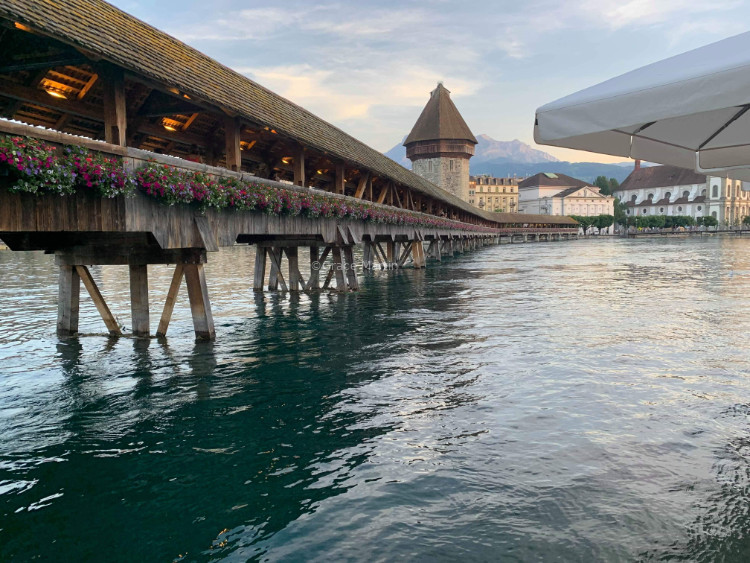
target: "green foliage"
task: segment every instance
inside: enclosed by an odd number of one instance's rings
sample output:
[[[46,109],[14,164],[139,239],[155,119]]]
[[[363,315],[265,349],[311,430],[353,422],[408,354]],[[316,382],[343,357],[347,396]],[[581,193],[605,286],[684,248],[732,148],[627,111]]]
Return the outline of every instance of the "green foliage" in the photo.
[[[687,227],[696,225],[696,221],[693,217],[687,216],[678,215],[676,216],[665,216],[665,228],[672,228]]]
[[[716,217],[710,216],[705,216],[701,218],[700,217],[700,222],[698,224],[708,227],[713,227],[718,226],[718,221]]]
[[[595,179],[594,184],[595,186],[599,187],[601,194],[606,195],[611,195],[609,182],[605,176],[601,175]]]
[[[745,216],[742,221],[743,224],[746,225],[750,225],[750,216]],[[714,220],[716,219],[714,218],[713,218]]]
[[[605,176],[601,175],[595,179],[594,184],[595,186],[599,187],[601,195],[612,195],[613,192],[619,188],[619,183],[617,179],[613,178],[607,179]]]
[[[666,223],[667,217],[663,215],[646,215],[648,216],[641,215],[636,218],[636,226],[640,228],[661,228],[665,227]]]
[[[570,217],[579,223],[579,225],[583,230],[585,234],[591,226],[600,229],[604,229],[612,225],[614,221],[613,215],[603,214],[602,215],[588,216],[570,215]]]
[[[590,217],[575,215],[571,215],[570,217],[579,223],[580,228],[582,228],[585,234],[592,224],[592,218]]]
[[[622,225],[626,225],[628,221],[628,217],[626,213],[626,207],[619,198],[615,197],[614,202],[614,221],[618,224]]]
[[[614,216],[607,214],[602,214],[595,217],[595,221],[593,226],[597,227],[599,229],[604,229],[610,227],[614,222]]]

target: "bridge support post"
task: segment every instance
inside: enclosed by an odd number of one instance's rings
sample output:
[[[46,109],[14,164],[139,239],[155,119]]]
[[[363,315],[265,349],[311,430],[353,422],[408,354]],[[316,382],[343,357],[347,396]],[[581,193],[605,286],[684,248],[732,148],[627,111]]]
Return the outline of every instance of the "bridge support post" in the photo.
[[[395,255],[396,249],[394,241],[386,241],[386,269],[395,269]]]
[[[372,251],[373,253],[372,243],[365,240],[363,250],[363,270],[367,271],[371,271],[373,268],[373,262]]]
[[[435,260],[439,262],[442,260],[441,241],[439,238],[433,240],[431,245],[433,249],[433,256]]]
[[[203,264],[185,264],[183,267],[188,293],[196,338],[200,339],[211,340],[215,340],[215,330],[214,326]]]
[[[257,292],[262,292],[264,287],[265,279],[267,257],[268,249],[260,245],[256,245],[255,263],[254,274],[253,290]]]
[[[268,287],[269,291],[276,291],[280,284],[283,291],[287,291],[288,289],[287,285],[282,273],[282,267],[283,251],[281,247],[272,247],[268,249],[268,254],[271,264]]]
[[[425,268],[426,264],[424,249],[422,241],[417,241],[411,242],[412,246],[412,254],[414,266],[415,269],[420,269]]]
[[[80,293],[80,278],[75,266],[69,266],[65,265],[60,267],[58,294],[58,309],[57,334],[62,337],[75,335],[78,331],[79,319]]]
[[[304,289],[312,289],[316,290],[320,288],[320,271],[323,266],[319,253],[319,248],[316,246],[310,246],[310,277],[307,285]]]
[[[294,246],[285,248],[288,263],[289,279],[289,291],[300,291],[300,281],[301,279],[298,262],[298,247]]]
[[[149,306],[148,297],[148,283],[147,264],[129,266],[130,280],[131,313],[132,317],[132,331],[135,336],[149,336],[150,332]]]
[[[344,273],[344,265],[342,261],[342,252],[340,246],[334,246],[332,249],[333,262],[332,267],[336,280],[336,290],[339,292],[345,292],[347,289]]]
[[[349,245],[343,247],[343,257],[345,261],[345,270],[348,288],[351,291],[358,291],[359,288],[355,264],[353,256],[353,247]]]
[[[64,336],[75,335],[78,331],[80,296],[80,286],[82,282],[112,337],[122,335],[118,321],[109,308],[88,269],[88,264],[99,265],[128,266],[129,273],[132,322],[132,331],[135,336],[150,336],[148,286],[148,264],[177,264],[174,272],[156,334],[162,337],[166,335],[182,280],[186,280],[196,334],[198,338],[214,339],[215,335],[203,266],[206,260],[206,251],[192,248],[185,248],[166,250],[147,248],[122,247],[118,248],[92,247],[56,252],[55,260],[60,269],[58,313],[58,334]]]

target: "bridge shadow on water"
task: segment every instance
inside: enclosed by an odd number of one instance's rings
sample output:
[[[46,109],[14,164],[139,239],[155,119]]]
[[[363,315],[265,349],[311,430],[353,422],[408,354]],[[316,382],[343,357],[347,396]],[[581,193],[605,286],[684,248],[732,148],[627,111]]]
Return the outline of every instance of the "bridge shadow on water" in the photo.
[[[261,557],[273,535],[327,500],[356,486],[352,471],[370,461],[376,440],[399,429],[399,418],[385,415],[382,403],[359,404],[353,390],[404,372],[430,371],[430,356],[447,353],[466,342],[431,331],[438,324],[463,319],[460,309],[462,283],[448,267],[368,274],[359,294],[259,294],[240,298],[229,320],[218,319],[221,335],[216,343],[192,342],[189,331],[170,340],[90,337],[59,340],[55,360],[43,370],[59,378],[59,384],[18,406],[20,415],[12,417],[0,455],[1,519],[0,558],[67,560],[170,560],[186,556],[188,560],[229,556],[245,558]],[[439,396],[446,409],[473,399],[467,383],[454,388],[423,390],[427,397]],[[28,371],[42,370],[31,357]],[[466,277],[482,275],[470,269],[461,272]]]

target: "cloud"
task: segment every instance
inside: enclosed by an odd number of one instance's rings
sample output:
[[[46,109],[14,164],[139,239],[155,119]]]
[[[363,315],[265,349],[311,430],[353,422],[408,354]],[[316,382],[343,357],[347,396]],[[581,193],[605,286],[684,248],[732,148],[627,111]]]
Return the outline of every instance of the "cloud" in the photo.
[[[468,26],[463,26],[449,13],[409,6],[378,4],[373,5],[325,3],[312,6],[290,2],[279,6],[246,8],[231,16],[221,12],[211,20],[170,30],[180,38],[193,43],[203,41],[210,46],[211,54],[234,69],[378,148],[387,149],[410,128],[437,82],[443,80],[456,99],[473,94],[481,88],[482,49],[489,49],[489,44],[467,40]],[[514,57],[521,56],[519,45],[514,40],[503,47]]]
[[[568,27],[581,20],[591,26],[611,30],[630,29],[666,25],[673,25],[688,18],[695,18],[707,13],[715,13],[732,9],[738,5],[737,0],[715,0],[709,3],[686,0],[585,0],[581,2],[571,2],[562,5],[557,14],[564,14],[562,20]]]
[[[254,9],[245,9],[235,12],[223,13],[214,19],[167,29],[168,33],[174,35],[187,42],[194,41],[226,41],[261,40],[269,37],[285,28],[293,28],[299,20],[307,15],[309,11],[300,12],[274,7],[266,7]]]
[[[255,8],[223,13],[209,21],[171,28],[171,32],[185,40],[198,41],[230,41],[263,39],[286,32],[301,39],[309,34],[342,38],[353,42],[365,37],[389,36],[395,33],[413,31],[416,26],[423,26],[431,19],[428,11],[411,8],[380,8],[361,10],[355,5],[329,4],[309,5],[288,4],[283,7],[272,6]]]
[[[382,150],[389,148],[395,140],[406,134],[429,97],[429,93],[443,77],[433,71],[417,66],[405,65],[396,61],[389,61],[378,67],[362,69],[343,76],[330,70],[322,70],[307,64],[264,67],[241,67],[234,69],[326,120],[335,124],[356,137],[364,139]],[[453,96],[459,98],[475,93],[478,88],[478,83],[463,79],[453,79],[447,84]],[[382,76],[389,76],[388,80],[383,80]]]
[[[386,149],[408,132],[438,80],[444,81],[469,125],[496,138],[530,139],[534,107],[618,73],[743,30],[741,25],[750,15],[750,9],[738,0],[713,0],[709,4],[688,0],[499,0],[481,3],[459,3],[446,0],[360,0],[355,2],[340,0],[300,0],[270,1],[214,0],[210,3],[188,3],[190,10],[179,9],[180,0],[163,0],[157,4],[135,0],[110,0],[161,28],[168,21],[166,31],[379,149]]]

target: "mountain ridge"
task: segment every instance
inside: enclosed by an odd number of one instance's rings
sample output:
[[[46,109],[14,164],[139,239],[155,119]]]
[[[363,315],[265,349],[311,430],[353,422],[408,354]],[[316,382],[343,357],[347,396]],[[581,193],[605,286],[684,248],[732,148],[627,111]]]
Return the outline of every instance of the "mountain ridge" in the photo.
[[[476,137],[479,142],[475,149],[475,155],[470,161],[470,173],[475,176],[484,174],[500,177],[514,176],[525,177],[541,172],[557,172],[578,178],[587,182],[593,182],[597,176],[604,176],[622,181],[632,172],[632,164],[628,162],[609,164],[586,162],[574,162],[562,161],[517,139],[510,141],[499,141],[485,134],[481,134]],[[406,157],[406,150],[402,143],[397,144],[384,154],[406,168],[411,170],[411,163]]]

